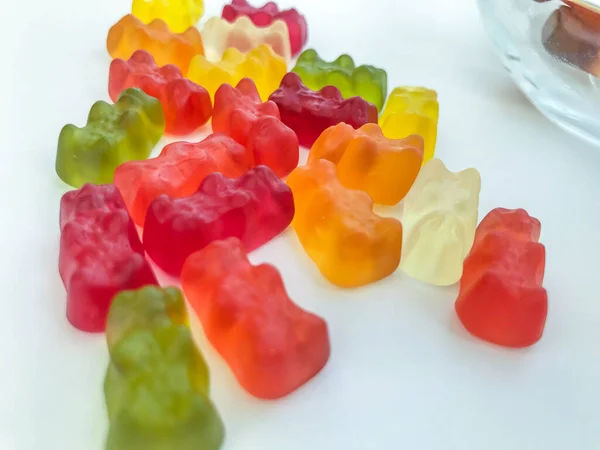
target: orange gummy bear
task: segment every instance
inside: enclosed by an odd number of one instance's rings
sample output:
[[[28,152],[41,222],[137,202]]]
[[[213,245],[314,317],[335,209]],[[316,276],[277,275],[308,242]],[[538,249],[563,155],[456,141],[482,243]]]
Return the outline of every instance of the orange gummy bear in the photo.
[[[376,281],[389,275],[397,269],[400,260],[402,244],[402,224],[397,220],[378,216],[372,212],[373,201],[366,193],[345,188],[337,177],[335,164],[325,159],[318,159],[307,165],[296,168],[287,178],[287,183],[293,192],[296,210],[292,224],[303,247],[325,277],[334,284],[343,287],[356,287]]]
[[[384,136],[379,125],[368,123],[357,130],[343,122],[325,130],[313,145],[308,158],[309,163],[317,159],[326,159],[337,165],[337,173],[342,184],[347,188],[363,190],[369,194],[375,203],[387,205],[395,205],[407,194],[414,182],[422,165],[424,144],[421,135],[411,135],[402,139],[389,139]]]
[[[110,28],[107,38],[107,51],[114,58],[129,59],[136,50],[145,50],[153,56],[157,65],[161,66],[172,64],[180,68],[185,75],[191,60],[195,55],[204,55],[204,49],[200,33],[195,27],[191,27],[182,33],[173,33],[164,21],[157,18],[147,25],[129,13]]]
[[[181,280],[186,296],[197,315],[208,339],[227,362],[241,385],[251,394],[259,398],[273,399],[285,396],[311,379],[325,366],[330,354],[330,346],[327,324],[323,319],[299,307],[289,298],[278,270],[270,264],[251,265],[241,243],[236,237],[223,240],[214,241],[202,250],[189,256],[184,265]]]

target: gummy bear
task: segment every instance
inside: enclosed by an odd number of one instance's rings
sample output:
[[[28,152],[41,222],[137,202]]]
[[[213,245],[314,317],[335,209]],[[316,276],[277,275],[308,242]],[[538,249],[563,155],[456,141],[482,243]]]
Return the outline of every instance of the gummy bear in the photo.
[[[450,172],[440,160],[434,158],[423,166],[412,188],[404,200],[403,224],[404,230],[403,256],[401,266],[404,272],[412,277],[431,284],[443,286],[456,283],[461,277],[464,259],[472,246],[477,222],[479,197],[481,182],[479,172],[472,168],[456,173]]]
[[[220,86],[225,83],[235,86],[242,78],[251,78],[255,83],[262,100],[266,101],[271,93],[277,89],[281,80],[287,71],[287,66],[285,60],[274,53],[268,45],[263,44],[245,54],[234,48],[227,49],[223,54],[221,61],[216,63],[210,62],[203,56],[197,56],[192,60],[187,77],[207,89],[212,98]]]
[[[175,288],[146,287],[138,290],[124,291],[115,297],[109,313],[106,330],[110,361],[104,383],[104,391],[109,421],[109,429],[106,450],[218,450],[224,438],[224,426],[208,395],[209,387],[209,375],[207,365],[194,343],[188,323],[188,315],[181,291]]]
[[[568,6],[562,6],[553,12],[547,20],[542,29],[542,42],[544,47],[551,55],[568,64],[584,71],[600,79],[600,13],[575,4]]]
[[[155,276],[145,258],[144,251],[136,229],[127,212],[122,197],[114,185],[97,185],[87,184],[77,190],[69,191],[63,195],[60,205],[60,227],[61,231],[59,261],[59,272],[67,292],[67,318],[74,327],[83,331],[94,332],[104,331],[108,311],[114,295],[122,290],[136,288],[149,284],[158,284]]]
[[[340,55],[333,63],[322,60],[314,49],[304,51],[299,57],[296,64],[292,71],[298,74],[306,86],[311,89],[317,90],[329,85],[337,86],[344,98],[359,96],[372,103],[381,111],[387,95],[387,74],[384,70],[368,65],[363,65],[356,67],[352,57],[346,54]]]
[[[144,161],[133,161],[120,165],[115,172],[114,183],[120,190],[129,211],[135,223],[143,227],[146,212],[151,202],[162,193],[175,198],[185,197],[194,193],[207,175],[213,172],[220,172],[229,177],[239,177],[251,167],[247,156],[246,149],[228,136],[218,134],[214,134],[197,143],[181,142],[175,142],[165,146],[158,157]]]
[[[286,180],[293,193],[296,211],[292,224],[303,247],[325,277],[334,284],[343,287],[357,287],[382,279],[395,271],[400,261],[402,242],[402,224],[395,219],[378,217],[372,210],[373,202],[368,194],[343,187],[336,175],[336,166],[326,159],[317,159],[309,164],[295,169]]]
[[[165,23],[159,19],[154,20],[147,25],[132,15],[126,15],[109,30],[107,41],[107,50],[112,58],[129,59],[136,50],[146,50],[152,55],[159,66],[170,64],[177,66],[183,74],[187,73],[190,62],[195,55],[204,55],[204,50],[200,32],[192,26],[182,33],[173,33]]]
[[[213,131],[227,134],[241,144],[246,147],[252,165],[267,165],[279,176],[284,176],[288,174],[297,166],[299,159],[299,144],[297,136],[291,129],[281,122],[277,105],[269,101],[262,103],[254,82],[250,79],[246,78],[241,80],[235,88],[228,84],[223,84],[217,91],[215,95],[215,104],[212,123]]]
[[[79,187],[88,182],[96,184],[111,183],[116,167],[123,162],[131,160],[146,159],[165,131],[165,119],[160,102],[137,88],[131,88],[122,92],[114,106],[102,101],[95,102],[89,113],[86,126],[81,129],[71,124],[65,125],[61,131],[58,142],[56,161],[56,172],[63,181],[74,187]]]
[[[211,17],[204,26],[201,33],[207,57],[212,60],[220,60],[225,50],[232,47],[245,53],[262,44],[268,44],[275,53],[288,62],[291,58],[291,52],[288,27],[284,21],[278,20],[265,27],[257,27],[248,17],[242,16],[231,23],[219,17]]]
[[[547,312],[547,292],[542,286],[545,264],[545,247],[538,242],[541,226],[540,222],[521,209],[511,210],[496,208],[483,219],[477,228],[473,247],[464,262],[464,269],[460,284],[460,290],[455,306],[459,319],[468,331],[477,337],[499,345],[510,347],[524,347],[532,345],[540,339],[544,329]]]
[[[436,91],[420,87],[397,87],[392,92],[389,97],[385,108],[380,117],[379,123],[384,135],[391,139],[399,139],[412,134],[417,134],[423,137],[424,143],[424,154],[423,163],[429,161],[434,155],[437,136],[437,131],[439,108]]]
[[[278,90],[271,94],[269,99],[277,104],[281,116],[281,120],[297,134],[300,144],[307,147],[311,147],[324,130],[343,121],[356,129],[367,123],[377,123],[378,113],[377,108],[360,97],[354,97],[344,100],[339,90],[334,86],[327,86],[318,91],[312,91],[305,86],[297,74],[291,72],[285,75]]]
[[[148,254],[160,268],[172,275],[179,276],[185,259],[194,252],[200,250],[213,241],[232,236],[241,239],[246,249],[250,251],[261,246],[282,232],[290,223],[294,214],[294,204],[291,190],[266,166],[258,166],[237,179],[231,180],[219,173],[212,173],[204,179],[197,192],[188,197],[174,199],[165,195],[159,196],[151,203],[147,213],[144,228],[143,243]]]
[[[165,117],[166,127],[166,132],[177,135],[184,135],[192,132],[207,122],[212,115],[212,105],[210,97],[206,90],[183,77],[179,68],[173,65],[158,67],[150,54],[143,50],[137,50],[128,61],[120,59],[113,60],[110,66],[109,77],[109,95],[115,102],[122,90],[133,87],[137,87],[141,89],[147,94],[158,99],[162,106]]]
[[[272,2],[268,2],[262,7],[256,8],[247,3],[246,0],[232,0],[230,4],[224,6],[222,13],[222,17],[231,23],[241,16],[248,16],[254,24],[260,27],[265,27],[270,25],[277,20],[282,20],[287,24],[292,55],[295,56],[300,53],[307,40],[307,25],[305,17],[299,13],[296,9],[280,10],[276,4]]]
[[[189,301],[198,316],[208,339],[229,365],[242,387],[257,398],[274,399],[287,395],[314,377],[325,366],[330,354],[330,347],[327,324],[323,319],[302,309],[292,302],[285,289],[281,276],[275,267],[268,264],[254,266],[250,264],[239,240],[234,237],[221,241],[215,241],[199,252],[194,253],[186,260],[182,275],[182,285]]]
[[[402,140],[393,140],[385,138],[377,124],[366,124],[357,130],[343,122],[324,131],[312,147],[307,162],[325,158],[337,165],[337,174],[342,184],[347,188],[363,190],[369,194],[375,203],[394,205],[404,198],[413,184],[420,170],[423,156],[423,140],[419,135],[412,135]]]
[[[145,23],[149,23],[155,19],[162,19],[174,33],[181,33],[192,27],[198,22],[204,11],[203,0],[132,0],[132,14]]]

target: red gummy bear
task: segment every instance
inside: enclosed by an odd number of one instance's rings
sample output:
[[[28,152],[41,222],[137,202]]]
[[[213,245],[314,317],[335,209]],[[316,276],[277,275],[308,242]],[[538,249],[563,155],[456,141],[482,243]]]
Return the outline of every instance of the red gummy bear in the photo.
[[[113,185],[98,185],[86,184],[79,189],[68,192],[61,198],[60,217],[61,237],[60,241],[59,272],[67,292],[67,318],[73,326],[83,331],[94,332],[104,331],[109,308],[115,294],[125,289],[135,289],[150,284],[158,284],[154,274],[145,258],[143,248],[135,227],[126,210],[125,205],[117,188]]]
[[[367,123],[378,123],[378,112],[376,106],[359,97],[354,97],[344,100],[338,88],[329,85],[318,91],[313,91],[305,86],[297,74],[290,72],[282,80],[280,87],[270,96],[269,100],[277,104],[281,117],[282,122],[292,129],[297,134],[300,144],[310,148],[325,129],[343,122],[348,124],[357,129]]]
[[[185,197],[194,193],[207,175],[213,172],[220,172],[229,177],[239,177],[251,167],[247,155],[246,149],[228,136],[214,133],[199,143],[175,142],[165,146],[158,157],[147,160],[129,161],[120,165],[116,170],[114,176],[114,183],[119,189],[134,221],[138,226],[143,226],[146,212],[151,202],[160,195],[165,194],[175,198]]]
[[[204,124],[210,119],[212,112],[212,105],[210,96],[204,88],[183,77],[179,68],[173,65],[157,66],[151,54],[143,50],[137,50],[128,61],[116,59],[111,62],[109,74],[109,94],[112,100],[116,101],[120,93],[125,89],[137,86],[147,94],[158,99],[162,103],[166,124],[166,132],[177,135],[184,135],[192,132]]]
[[[489,213],[478,226],[473,246],[464,263],[464,269],[460,285],[460,290],[455,306],[459,318],[467,330],[475,336],[499,345],[510,347],[524,347],[532,345],[541,338],[545,324],[547,313],[547,292],[542,286],[545,264],[545,247],[538,242],[541,228],[540,222],[521,209],[511,210],[496,208]]]
[[[178,276],[187,257],[191,254],[202,249],[213,241],[233,236],[241,239],[247,251],[255,249],[269,241],[283,231],[290,223],[294,214],[294,204],[291,190],[267,166],[258,166],[237,179],[231,180],[219,173],[210,174],[204,180],[195,194],[181,199],[174,199],[164,195],[155,199],[149,207],[146,217],[143,239],[146,250],[156,264],[168,273]]]
[[[315,376],[325,365],[331,353],[326,321],[302,309],[292,302],[285,290],[282,279],[276,268],[268,264],[253,266],[249,262],[240,242],[235,237],[221,241],[215,241],[199,252],[193,254],[186,260],[182,274],[182,286],[189,301],[198,316],[208,339],[229,365],[242,387],[257,398],[274,399],[287,395]]]
[[[269,167],[280,177],[287,175],[297,166],[299,158],[299,145],[297,136],[291,129],[281,122],[277,106],[269,101],[262,103],[254,83],[250,78],[241,79],[236,88],[228,84],[221,85],[215,94],[212,125],[213,131],[225,133],[247,148],[252,165],[265,165]]]
[[[307,25],[305,17],[299,13],[296,9],[280,10],[274,2],[268,2],[264,6],[256,8],[247,3],[246,0],[232,0],[231,5],[225,5],[222,11],[222,18],[230,22],[234,22],[239,16],[247,16],[257,26],[262,27],[266,27],[270,25],[276,20],[283,20],[288,26],[291,49],[294,56],[300,53],[307,40]]]

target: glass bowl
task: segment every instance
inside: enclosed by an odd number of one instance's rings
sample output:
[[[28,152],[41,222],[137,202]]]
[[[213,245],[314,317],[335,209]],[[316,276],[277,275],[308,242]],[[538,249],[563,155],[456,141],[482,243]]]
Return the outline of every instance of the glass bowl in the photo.
[[[600,146],[600,0],[477,0],[486,31],[491,37],[504,65],[522,91],[543,114],[563,128]]]

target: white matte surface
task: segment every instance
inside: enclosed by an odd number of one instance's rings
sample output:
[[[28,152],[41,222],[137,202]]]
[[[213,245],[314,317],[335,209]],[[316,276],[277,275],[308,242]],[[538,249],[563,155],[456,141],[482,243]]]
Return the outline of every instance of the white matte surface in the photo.
[[[295,4],[308,18],[311,45],[328,59],[347,51],[358,61],[387,68],[390,86],[420,84],[438,90],[441,108],[437,153],[452,171],[475,166],[482,175],[480,218],[493,207],[523,207],[542,221],[542,242],[547,246],[546,286],[550,301],[546,333],[535,347],[516,351],[496,347],[474,339],[463,330],[452,309],[458,288],[436,288],[416,282],[399,272],[378,283],[356,290],[340,290],[326,283],[289,231],[251,256],[254,261],[270,261],[280,268],[292,299],[325,317],[330,327],[333,355],[323,372],[293,395],[278,401],[258,401],[242,391],[223,362],[203,339],[202,348],[211,368],[213,398],[228,428],[224,450],[597,450],[600,446],[600,298],[597,281],[600,276],[600,151],[564,133],[540,115],[515,88],[497,60],[479,22],[475,2],[463,0],[296,0]],[[59,199],[67,189],[56,176],[54,166],[57,137],[64,123],[83,125],[92,102],[106,98],[109,57],[104,46],[107,31],[130,7],[128,0],[6,0],[2,20],[2,139],[1,285],[3,306],[0,316],[0,450],[101,450],[107,428],[101,387],[108,356],[103,336],[79,333],[65,319],[65,293],[57,272]],[[207,4],[207,16],[219,14],[222,0]],[[380,213],[397,214],[400,208],[380,209]],[[291,7],[293,0],[281,0],[282,5]]]

